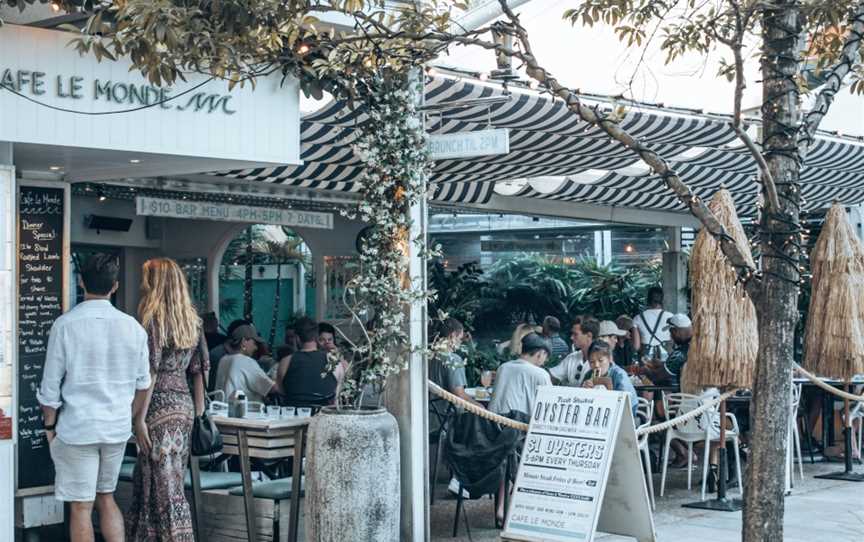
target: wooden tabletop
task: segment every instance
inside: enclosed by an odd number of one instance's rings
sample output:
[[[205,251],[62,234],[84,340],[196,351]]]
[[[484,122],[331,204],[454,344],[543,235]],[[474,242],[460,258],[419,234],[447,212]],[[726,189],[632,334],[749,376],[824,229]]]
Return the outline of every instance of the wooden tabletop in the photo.
[[[262,431],[284,429],[288,429],[305,426],[309,424],[312,418],[310,417],[297,417],[282,419],[256,419],[218,416],[212,416],[212,420],[220,427],[228,427]]]

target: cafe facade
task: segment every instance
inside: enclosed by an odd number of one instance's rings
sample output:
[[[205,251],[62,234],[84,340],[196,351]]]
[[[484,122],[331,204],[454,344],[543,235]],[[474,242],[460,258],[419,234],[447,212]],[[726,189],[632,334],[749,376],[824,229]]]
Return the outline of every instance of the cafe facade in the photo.
[[[356,203],[360,165],[351,148],[352,132],[363,115],[336,102],[302,116],[298,87],[278,77],[228,91],[227,83],[194,74],[170,89],[151,86],[123,60],[99,62],[68,47],[69,33],[10,24],[0,27],[0,409],[0,540],[13,539],[12,526],[31,527],[62,521],[64,512],[52,495],[51,468],[35,396],[51,321],[76,303],[74,258],[95,251],[112,251],[121,258],[122,273],[115,305],[130,314],[136,311],[141,263],[153,256],[168,256],[203,268],[208,310],[219,310],[219,270],[229,243],[250,224],[286,225],[299,234],[312,253],[316,315],[339,320],[338,299],[326,286],[347,280],[344,263],[354,256],[357,236],[366,225],[343,218],[339,211]],[[655,225],[669,231],[664,282],[677,291],[684,281],[680,229],[697,226],[679,201],[630,153],[572,115],[561,103],[515,82],[508,87],[475,74],[441,69],[426,76],[427,130],[440,138],[428,204],[439,211],[473,213],[486,212],[583,219],[607,223]],[[757,201],[754,165],[739,145],[726,117],[641,104],[629,109],[622,124],[649,144],[673,157],[673,166],[693,180],[696,193],[707,199],[721,182],[732,191],[743,214],[754,213]],[[392,408],[402,429],[403,540],[422,540],[428,536],[426,484],[426,377],[423,363],[413,364],[398,387],[402,400]],[[836,198],[848,204],[864,202],[864,146],[847,138],[822,133],[804,177],[804,193],[815,209]],[[584,99],[600,108],[612,108],[612,100],[588,96]],[[420,342],[424,326],[414,321],[412,337]],[[419,208],[419,228],[426,227]]]
[[[53,498],[53,470],[42,428],[41,411],[36,398],[51,323],[80,299],[74,262],[92,252],[114,252],[121,260],[120,288],[113,302],[119,309],[134,315],[137,305],[141,263],[153,256],[168,256],[183,262],[196,262],[203,270],[209,309],[219,310],[219,266],[230,241],[252,223],[291,227],[311,251],[319,282],[325,283],[325,270],[355,252],[354,238],[364,225],[343,219],[338,210],[352,202],[351,198],[313,194],[287,187],[273,187],[211,176],[205,172],[301,164],[299,91],[296,82],[276,77],[229,91],[227,82],[193,74],[169,89],[152,86],[123,60],[101,62],[67,47],[70,33],[8,24],[0,28],[0,388],[0,539],[13,540],[13,528],[28,528],[63,522],[63,504]],[[325,288],[318,288],[321,297],[313,303],[325,311]]]

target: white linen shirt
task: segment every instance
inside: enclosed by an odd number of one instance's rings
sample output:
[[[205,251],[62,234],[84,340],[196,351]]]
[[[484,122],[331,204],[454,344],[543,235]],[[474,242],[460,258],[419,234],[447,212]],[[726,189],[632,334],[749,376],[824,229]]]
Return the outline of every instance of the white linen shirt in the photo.
[[[36,396],[40,404],[59,410],[55,435],[66,444],[82,445],[125,442],[131,435],[131,409],[136,390],[144,390],[150,386],[150,372],[147,334],[135,319],[116,309],[106,300],[91,300],[81,303],[55,321],[50,332],[42,381]]]
[[[557,365],[548,370],[550,374],[564,386],[578,387],[582,385],[588,374],[590,374],[590,366],[583,358],[581,349],[571,353],[566,357]]]
[[[671,337],[668,329],[664,329],[673,314],[661,309],[648,309],[633,317],[633,321],[640,333],[642,346],[653,346],[670,341]],[[651,337],[651,332],[656,327],[655,337]],[[660,320],[658,325],[658,319]]]

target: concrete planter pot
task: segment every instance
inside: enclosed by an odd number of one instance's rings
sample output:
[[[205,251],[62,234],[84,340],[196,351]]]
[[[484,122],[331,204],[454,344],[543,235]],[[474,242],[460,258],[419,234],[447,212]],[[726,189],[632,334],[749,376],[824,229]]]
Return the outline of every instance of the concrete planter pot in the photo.
[[[395,418],[384,409],[340,410],[328,406],[312,419],[309,428],[307,450],[305,502],[306,542],[342,542],[346,540],[385,542],[398,542],[400,529],[400,452],[398,427]]]

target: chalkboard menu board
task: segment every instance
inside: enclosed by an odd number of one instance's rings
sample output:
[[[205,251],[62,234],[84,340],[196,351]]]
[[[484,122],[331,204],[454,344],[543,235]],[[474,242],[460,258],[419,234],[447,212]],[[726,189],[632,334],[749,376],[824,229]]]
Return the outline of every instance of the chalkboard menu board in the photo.
[[[18,348],[18,490],[53,485],[54,471],[44,433],[41,409],[35,394],[41,381],[46,354],[48,338],[52,324],[63,312],[65,289],[65,251],[66,223],[64,214],[66,191],[64,187],[21,186],[19,192],[18,251],[18,291],[19,295]]]

